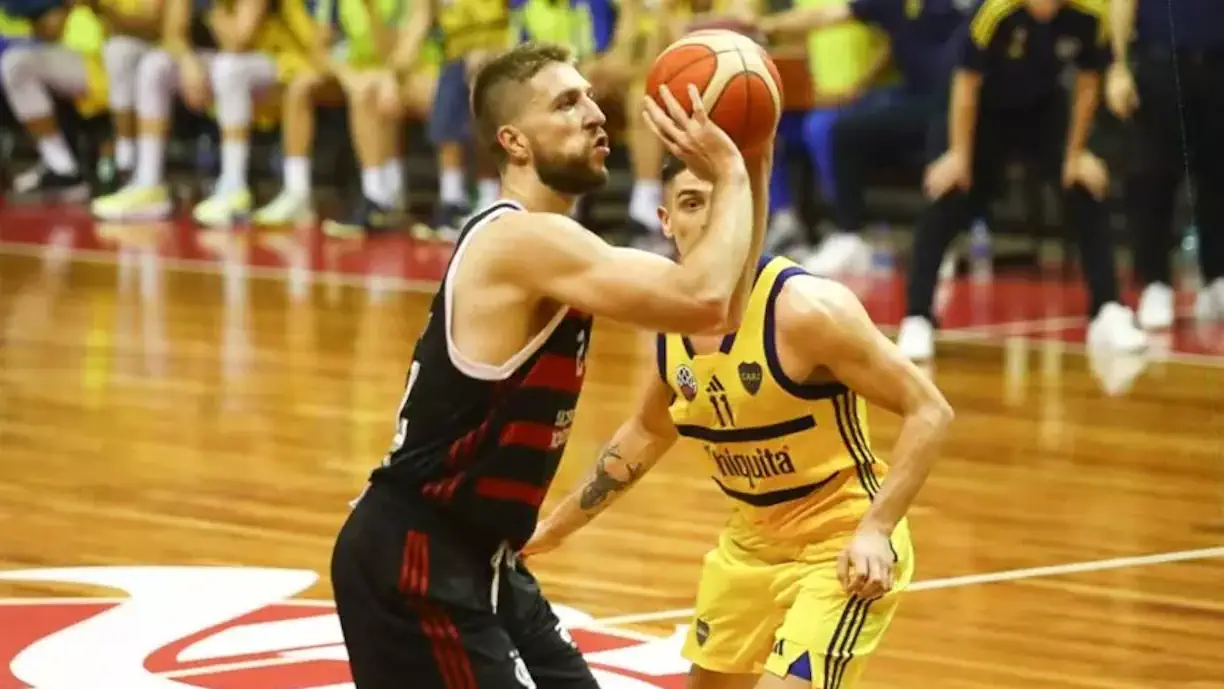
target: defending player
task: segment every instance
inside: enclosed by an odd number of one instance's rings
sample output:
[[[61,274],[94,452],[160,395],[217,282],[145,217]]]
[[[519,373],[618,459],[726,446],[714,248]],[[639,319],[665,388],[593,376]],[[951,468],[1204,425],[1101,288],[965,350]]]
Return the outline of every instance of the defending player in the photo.
[[[910,582],[914,561],[905,514],[930,471],[936,446],[953,414],[937,388],[878,331],[855,296],[840,284],[811,276],[787,259],[764,257],[739,330],[724,337],[659,335],[657,363],[638,409],[601,452],[591,477],[540,524],[524,555],[546,552],[596,516],[646,473],[681,435],[698,443],[710,461],[711,477],[735,507],[732,518],[704,562],[693,622],[682,654],[693,663],[690,689],[852,687],[895,612],[898,592]],[[713,218],[710,186],[672,159],[665,168],[666,204],[658,213],[683,257],[702,241]],[[874,456],[869,443],[864,398],[905,418],[893,455],[892,471]]]
[[[478,140],[499,160],[503,199],[476,213],[464,226],[410,366],[393,446],[339,533],[332,561],[332,583],[355,683],[359,689],[596,689],[595,680],[529,573],[513,555],[534,533],[539,508],[565,448],[582,384],[593,314],[647,327],[686,331],[729,331],[738,321],[765,228],[752,214],[768,181],[759,169],[752,175],[731,140],[699,110],[690,119],[669,95],[670,116],[648,100],[648,119],[669,148],[709,181],[714,220],[680,265],[647,253],[610,246],[566,216],[577,196],[605,183],[608,150],[603,115],[564,48],[524,44],[488,62],[472,85],[472,110]]]

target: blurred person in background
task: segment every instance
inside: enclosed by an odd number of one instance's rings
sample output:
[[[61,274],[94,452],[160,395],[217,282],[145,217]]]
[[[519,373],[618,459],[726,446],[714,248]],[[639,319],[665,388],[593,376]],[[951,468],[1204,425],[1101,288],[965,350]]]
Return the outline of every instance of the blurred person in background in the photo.
[[[114,146],[113,157],[116,172],[105,181],[104,191],[108,193],[116,191],[129,182],[135,166],[136,156],[136,127],[135,104],[139,61],[160,41],[162,0],[125,0],[121,2],[101,1],[90,4],[101,20],[107,34],[102,53],[108,87],[108,104],[114,131]]]
[[[178,93],[189,109],[205,114],[215,106],[222,137],[221,174],[212,195],[195,206],[192,217],[203,226],[223,226],[251,209],[252,201],[247,178],[255,94],[273,92],[279,84],[289,83],[296,73],[307,66],[306,49],[314,37],[301,35],[313,29],[307,11],[297,0],[283,0],[270,9],[268,0],[165,0],[161,48],[143,55],[137,67],[136,113],[138,120],[136,168],[130,183],[115,193],[95,199],[92,207],[95,216],[110,221],[165,218],[172,212],[172,202],[164,177],[166,142],[169,135],[172,98]]]
[[[926,135],[945,90],[951,69],[951,40],[966,18],[963,0],[853,0],[849,2],[806,4],[762,18],[758,27],[768,35],[814,31],[857,21],[885,32],[888,37],[892,62],[900,73],[903,83],[838,114],[829,133],[827,177],[837,231],[825,238],[816,252],[807,259],[804,267],[817,275],[828,275],[847,270],[864,270],[870,265],[871,247],[862,236],[867,214],[864,196],[869,167],[883,160],[893,160],[924,151]]]
[[[469,166],[465,164],[472,142],[469,97],[469,81],[486,62],[514,45],[519,32],[513,24],[509,3],[505,0],[419,0],[411,4],[405,23],[399,28],[394,50],[375,88],[386,115],[401,107],[401,85],[414,69],[431,33],[435,31],[441,45],[443,60],[438,76],[429,121],[429,137],[436,149],[439,175],[439,198],[431,227],[447,238],[453,238],[472,208],[468,193],[465,172]],[[473,151],[474,162],[480,172],[476,187],[478,208],[494,203],[500,193],[500,186],[493,171],[484,172],[487,162],[482,151]]]
[[[934,159],[926,171],[923,190],[930,201],[918,221],[907,287],[907,310],[898,335],[898,347],[913,360],[929,359],[934,353],[933,299],[941,260],[955,236],[969,227],[972,211],[997,190],[1006,162],[1017,158],[1032,166],[1034,174],[1058,184],[1063,191],[1063,214],[1069,231],[1076,236],[1090,299],[1087,339],[1090,347],[1121,351],[1139,351],[1146,347],[1147,339],[1135,326],[1133,312],[1119,302],[1119,290],[1105,201],[1109,188],[1108,169],[1088,148],[1089,134],[1096,116],[1103,72],[1110,60],[1106,6],[1091,0],[985,0],[974,10],[971,20],[958,31],[956,68],[952,80],[945,126],[932,126],[928,149]],[[1061,75],[1069,64],[1076,68],[1070,107]]]
[[[778,39],[805,34],[810,73],[814,89],[814,106],[807,112],[785,112],[778,129],[781,146],[799,146],[804,150],[818,177],[821,193],[827,198],[834,198],[838,186],[832,155],[832,130],[839,119],[859,108],[889,102],[892,98],[896,79],[888,37],[883,31],[853,18],[810,28],[794,28],[780,25],[777,14],[762,21],[768,33]],[[806,240],[816,244],[816,237],[807,236],[795,209],[788,201],[789,194],[784,193],[772,212],[769,246],[776,250],[788,249],[797,259],[809,252]],[[801,17],[810,12],[820,12],[829,7],[844,7],[846,0],[795,0],[792,12]],[[775,172],[774,189],[783,190],[786,185],[780,165]]]
[[[1224,3],[1220,0],[1110,0],[1114,61],[1106,75],[1106,95],[1109,109],[1129,126],[1132,149],[1125,178],[1126,212],[1132,235],[1136,278],[1143,289],[1137,312],[1138,325],[1147,329],[1166,329],[1175,322],[1175,298],[1170,260],[1177,236],[1173,226],[1179,183],[1190,185],[1203,285],[1195,304],[1196,317],[1205,320],[1224,320],[1224,199],[1219,194],[1224,185]]]
[[[400,103],[389,113],[379,105],[377,87],[380,72],[389,60],[394,38],[389,28],[398,26],[407,12],[404,0],[325,0],[315,5],[315,40],[308,49],[310,68],[301,71],[284,90],[282,102],[283,176],[282,193],[252,216],[256,225],[277,226],[313,219],[311,152],[314,144],[316,103],[338,104],[348,100],[349,130],[360,169],[360,195],[352,208],[340,218],[324,221],[323,230],[331,236],[354,236],[393,228],[405,206],[405,186],[400,144],[401,119],[405,116],[423,120],[431,104],[436,80],[436,54],[422,50],[417,68],[404,75],[402,83],[389,74]]]
[[[33,169],[14,179],[13,191],[57,200],[82,201],[88,198],[89,187],[75,155],[55,117],[53,94],[70,99],[82,117],[89,118],[105,112],[107,100],[107,84],[102,62],[102,25],[89,7],[61,0],[2,0],[0,4],[8,31],[18,35],[0,40],[0,86],[15,117],[35,142],[41,162]]]

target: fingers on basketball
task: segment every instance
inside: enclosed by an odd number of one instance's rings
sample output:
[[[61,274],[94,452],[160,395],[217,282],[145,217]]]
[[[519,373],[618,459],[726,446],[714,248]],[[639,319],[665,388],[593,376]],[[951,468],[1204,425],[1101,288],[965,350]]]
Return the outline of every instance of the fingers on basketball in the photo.
[[[705,111],[706,117],[724,131],[741,151],[753,150],[773,138],[782,107],[781,81],[776,66],[762,47],[744,35],[729,30],[702,30],[689,34],[670,45],[653,63],[647,79],[647,95],[657,101],[662,100],[661,87],[666,85],[686,113],[695,119],[700,117],[698,107]]]

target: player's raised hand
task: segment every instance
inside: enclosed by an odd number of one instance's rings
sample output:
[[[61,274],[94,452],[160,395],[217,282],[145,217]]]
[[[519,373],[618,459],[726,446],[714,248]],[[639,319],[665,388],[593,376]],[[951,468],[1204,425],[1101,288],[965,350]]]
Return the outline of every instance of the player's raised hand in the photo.
[[[887,534],[878,529],[864,525],[857,530],[848,546],[839,557],[838,566],[838,578],[849,595],[869,600],[882,596],[892,588],[896,557]]]
[[[659,92],[666,108],[661,107],[648,94],[644,99],[644,119],[652,131],[659,137],[670,152],[685,163],[688,168],[698,177],[709,181],[715,181],[726,174],[743,169],[743,157],[733,141],[720,127],[711,120],[702,102],[700,93],[695,85],[689,83],[688,92],[693,111],[691,117],[665,85],[659,87]]]

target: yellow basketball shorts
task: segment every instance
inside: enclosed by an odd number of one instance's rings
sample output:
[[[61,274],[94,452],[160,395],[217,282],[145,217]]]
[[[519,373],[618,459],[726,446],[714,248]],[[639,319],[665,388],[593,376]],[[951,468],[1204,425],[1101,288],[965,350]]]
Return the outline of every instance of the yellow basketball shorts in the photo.
[[[705,556],[694,616],[681,654],[695,665],[712,672],[811,676],[812,686],[822,689],[848,689],[856,685],[868,656],[876,649],[895,613],[901,592],[910,584],[914,569],[914,555],[907,521],[901,521],[891,539],[897,558],[893,589],[882,598],[867,602],[848,597],[837,577],[837,560],[851,533],[798,548],[770,545],[746,547],[730,530],[721,534],[718,546]]]

